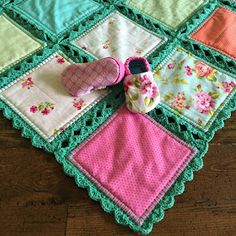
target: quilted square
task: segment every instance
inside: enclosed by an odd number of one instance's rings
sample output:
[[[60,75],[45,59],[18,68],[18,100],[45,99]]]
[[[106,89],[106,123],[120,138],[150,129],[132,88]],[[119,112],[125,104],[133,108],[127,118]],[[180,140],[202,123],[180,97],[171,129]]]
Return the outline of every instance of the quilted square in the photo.
[[[58,34],[63,32],[69,27],[74,24],[82,20],[90,14],[100,8],[100,4],[97,3],[92,0],[76,0],[78,1],[70,0],[49,0],[51,1],[43,0],[22,0],[21,2],[15,5],[15,9],[22,14],[23,14],[32,20],[36,25],[40,25],[47,30],[53,34]]]
[[[236,60],[236,39],[235,41],[236,33],[236,13],[228,9],[223,7],[218,7],[212,14],[212,15],[207,18],[200,27],[195,30],[191,35],[191,39],[195,40],[206,45],[207,46],[216,50]]]
[[[130,112],[126,107],[122,107],[102,126],[88,139],[77,148],[68,156],[69,160],[107,195],[121,207],[133,219],[139,224],[143,222],[161,198],[170,187],[196,153],[196,149],[194,149],[172,134],[168,132],[165,128],[157,123],[148,116]]]
[[[180,48],[177,48],[164,63],[157,67],[155,73],[155,77],[161,93],[161,100],[162,104],[198,127],[206,131],[209,128],[221,109],[225,106],[225,103],[235,94],[236,86],[235,88],[236,79],[231,76],[208,64]]]
[[[26,33],[14,23],[6,16],[1,14],[0,19],[0,56],[1,54],[0,61],[0,72],[6,69],[12,65],[13,64],[26,57],[30,54],[42,47],[42,44],[27,33]]]
[[[85,50],[93,56],[97,58],[100,58],[108,56],[113,56],[124,60],[131,56],[137,55],[142,56],[146,56],[151,53],[163,43],[164,39],[156,34],[145,29],[129,19],[117,12],[111,14],[101,22],[99,23],[89,31],[72,42],[75,46],[79,46],[81,49]]]
[[[150,1],[142,0],[127,0],[127,4],[137,9],[148,16],[163,23],[169,27],[175,30],[192,15],[195,11],[199,9],[200,6],[206,2],[207,1],[201,0],[194,0],[186,2],[185,0],[172,1],[154,0],[148,0]]]
[[[0,93],[0,97],[44,138],[50,141],[58,134],[67,128],[70,124],[76,120],[108,93],[107,90],[96,91],[81,97],[73,97],[66,93],[60,81],[60,76],[62,72],[71,62],[58,53],[55,53],[40,65],[19,78],[12,84],[3,89]]]

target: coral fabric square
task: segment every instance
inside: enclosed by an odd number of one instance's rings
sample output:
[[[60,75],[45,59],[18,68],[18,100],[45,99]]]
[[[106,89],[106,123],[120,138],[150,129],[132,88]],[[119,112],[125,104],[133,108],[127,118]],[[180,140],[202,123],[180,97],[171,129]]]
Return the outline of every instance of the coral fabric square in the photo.
[[[58,134],[64,130],[73,122],[81,116],[91,107],[97,103],[100,99],[109,92],[106,90],[95,91],[81,97],[73,97],[68,94],[67,93],[61,83],[60,78],[62,71],[71,63],[60,54],[56,53],[49,58],[42,62],[42,64],[28,72],[24,75],[16,80],[12,85],[0,91],[0,97],[44,138],[50,141]]]
[[[192,39],[204,44],[207,46],[212,48],[236,60],[236,39],[235,41],[236,35],[236,13],[228,9],[223,7],[218,7],[213,13],[197,30],[192,33],[191,37]]]
[[[101,22],[99,23],[92,29],[72,42],[76,46],[80,47],[81,49],[85,50],[96,58],[100,58],[108,56],[113,56],[119,58],[124,61],[129,57],[134,55],[141,56],[146,56],[152,52],[161,45],[164,41],[162,37],[158,36],[154,33],[138,25],[134,22],[117,12],[111,14]]]
[[[75,23],[81,20],[99,8],[100,8],[100,4],[97,3],[92,0],[48,0],[23,0],[15,6],[15,9],[19,11],[27,16],[33,20],[36,24],[40,24],[54,34],[58,34],[62,32]]]
[[[160,21],[165,24],[169,27],[175,30],[194,13],[200,6],[206,2],[207,1],[201,0],[193,0],[189,1],[183,0],[174,1],[156,0],[127,0],[127,4],[137,9],[148,16],[152,18]]]
[[[42,47],[42,44],[37,41],[32,37],[28,34],[27,34],[22,30],[14,23],[7,17],[1,14],[0,19],[0,72],[4,70],[13,64],[24,58],[38,49]]]
[[[141,224],[186,166],[196,153],[193,149],[153,120],[148,116],[130,112],[126,107],[122,107],[102,126],[89,138],[76,149],[68,156],[69,160],[102,190],[111,198],[139,224]]]
[[[163,105],[177,114],[183,117],[188,121],[201,129],[207,131],[211,126],[220,111],[225,105],[228,100],[235,94],[236,88],[236,79],[228,74],[202,61],[190,53],[181,48],[177,48],[163,64],[159,65],[155,70],[155,75],[156,81],[161,92],[161,103]]]

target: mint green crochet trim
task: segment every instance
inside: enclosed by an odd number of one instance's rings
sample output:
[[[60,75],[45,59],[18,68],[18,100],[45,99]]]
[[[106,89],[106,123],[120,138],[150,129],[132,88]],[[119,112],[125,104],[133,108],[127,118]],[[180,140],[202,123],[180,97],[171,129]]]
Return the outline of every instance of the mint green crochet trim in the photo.
[[[220,0],[218,1],[222,3],[226,5],[224,6],[230,6],[234,8],[235,10],[236,8],[236,2],[232,0]]]
[[[41,148],[49,152],[53,152],[59,148],[63,147],[65,145],[69,146],[73,149],[85,139],[92,133],[108,118],[113,114],[124,101],[124,98],[120,92],[122,88],[111,88],[112,92],[99,101],[96,106],[90,108],[89,112],[84,113],[84,115],[77,120],[72,124],[63,132],[54,138],[52,142],[50,142],[43,137],[24,120],[22,119],[20,115],[11,108],[4,99],[0,99],[0,110],[3,110],[3,113],[6,118],[13,121],[13,126],[17,129],[22,129],[22,136],[27,138],[31,138],[32,145],[36,147]]]
[[[164,211],[174,205],[174,196],[181,194],[184,190],[184,183],[193,179],[193,172],[202,168],[202,158],[205,154],[208,147],[208,143],[214,135],[216,131],[224,126],[224,120],[230,117],[232,111],[236,109],[236,102],[235,98],[230,100],[225,109],[221,111],[211,130],[211,135],[209,135],[207,139],[203,139],[204,135],[188,123],[183,121],[178,117],[173,114],[170,114],[165,108],[161,107],[157,108],[149,113],[150,116],[180,138],[199,150],[199,152],[190,163],[175,183],[152,212],[141,226],[134,223],[123,210],[117,206],[105,195],[74,166],[67,160],[66,156],[69,153],[92,133],[113,114],[124,101],[124,96],[120,97],[118,92],[114,97],[115,92],[107,96],[112,96],[107,99],[108,102],[113,98],[112,104],[116,103],[115,106],[107,108],[107,104],[101,102],[82,117],[79,121],[74,123],[72,129],[68,129],[60,135],[50,144],[45,142],[40,136],[15,113],[2,101],[0,101],[0,110],[3,110],[6,118],[13,120],[13,126],[18,129],[22,129],[22,137],[31,138],[32,144],[36,147],[42,148],[50,152],[54,152],[58,162],[63,165],[64,170],[67,175],[75,177],[76,182],[79,187],[88,188],[89,196],[93,199],[100,202],[104,211],[114,213],[116,222],[120,224],[127,225],[135,231],[146,234],[151,231],[153,223],[160,221],[164,216]],[[86,123],[89,119],[93,119],[93,125],[88,128]],[[102,115],[102,119],[97,119],[97,112],[100,111]],[[67,140],[68,138],[68,145],[63,149],[63,142]],[[80,128],[80,135],[73,135],[74,132]],[[168,120],[171,118],[176,118],[172,121]]]
[[[193,52],[199,57],[204,60],[205,60],[222,69],[228,71],[232,74],[236,74],[236,61],[225,55],[200,43],[189,38],[192,32],[198,28],[213,12],[216,8],[222,6],[222,7],[226,7],[235,12],[234,8],[230,6],[226,6],[222,4],[218,3],[218,1],[213,1],[208,4],[201,10],[197,13],[197,15],[187,22],[186,26],[180,30],[177,36],[180,40],[181,46],[188,50]]]
[[[120,208],[98,188],[69,161],[66,157],[73,149],[68,147],[59,149],[55,153],[56,158],[59,163],[63,165],[63,168],[66,174],[75,178],[75,181],[78,187],[86,188],[90,197],[94,200],[99,201],[104,211],[114,214],[116,222],[120,224],[129,226],[132,229],[140,233],[147,234],[151,232],[153,225],[153,223],[158,222],[164,218],[164,210],[172,207],[175,201],[174,197],[184,192],[184,183],[193,179],[193,172],[201,169],[203,165],[202,158],[208,150],[208,143],[213,137],[215,132],[224,126],[224,120],[230,117],[232,111],[236,109],[236,102],[235,97],[230,100],[225,108],[219,114],[218,118],[210,130],[211,134],[204,138],[204,134],[189,124],[189,123],[182,120],[162,107],[157,108],[149,113],[150,116],[163,126],[193,147],[199,150],[198,154],[193,159],[170,189],[155,208],[142,225],[138,225]],[[175,118],[171,123],[169,118]]]
[[[1,89],[11,83],[16,79],[21,76],[28,71],[37,66],[41,62],[50,56],[52,53],[57,51],[58,49],[59,51],[59,46],[57,45],[56,44],[53,48],[49,48],[47,47],[40,50],[36,52],[12,67],[0,74],[0,89]]]
[[[159,123],[183,140],[200,151],[197,154],[155,208],[142,225],[137,225],[129,216],[101,191],[74,166],[71,162],[67,160],[66,156],[81,143],[99,127],[124,103],[124,98],[122,84],[112,87],[112,93],[108,95],[59,135],[50,143],[43,138],[1,99],[0,102],[0,110],[2,110],[6,118],[12,121],[14,127],[20,129],[23,137],[31,139],[32,145],[55,154],[56,159],[63,167],[65,174],[74,177],[77,185],[83,188],[87,188],[90,197],[95,200],[99,201],[104,211],[114,214],[115,220],[117,223],[128,226],[135,231],[140,233],[147,234],[151,232],[154,223],[158,222],[164,218],[164,210],[172,207],[175,201],[174,197],[184,192],[184,183],[193,179],[193,172],[202,168],[202,158],[208,150],[208,142],[213,138],[216,131],[224,126],[224,120],[229,118],[232,111],[236,110],[236,96],[234,95],[220,112],[207,132],[202,131],[167,109],[160,105],[148,114]],[[211,0],[188,21],[182,27],[177,33],[171,30],[161,23],[157,23],[149,17],[143,15],[138,11],[126,6],[122,0],[94,0],[104,5],[103,9],[91,15],[85,20],[72,27],[70,34],[65,33],[59,37],[53,37],[35,24],[31,24],[28,20],[21,17],[12,8],[13,3],[5,4],[0,3],[0,13],[2,8],[5,13],[28,31],[48,44],[47,48],[35,53],[18,65],[0,74],[0,88],[3,88],[30,69],[36,66],[50,55],[59,50],[60,50],[75,62],[85,62],[94,60],[94,58],[82,50],[68,43],[88,30],[99,21],[115,10],[117,10],[127,17],[146,28],[168,38],[168,42],[149,56],[148,59],[151,63],[152,70],[166,58],[177,45],[179,45],[215,66],[236,75],[236,63],[231,59],[200,44],[193,42],[185,37],[192,31],[190,29],[194,30],[214,9],[217,6],[225,4],[231,5],[231,9],[235,10],[236,5],[229,0]]]

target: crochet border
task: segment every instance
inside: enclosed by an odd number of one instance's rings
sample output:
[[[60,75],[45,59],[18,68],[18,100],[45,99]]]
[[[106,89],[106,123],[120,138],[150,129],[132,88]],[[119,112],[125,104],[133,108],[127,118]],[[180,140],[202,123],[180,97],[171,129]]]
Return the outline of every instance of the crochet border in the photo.
[[[124,102],[124,97],[122,93],[122,86],[120,84],[115,87],[111,88],[112,93],[103,98],[100,102],[62,133],[57,136],[50,144],[40,137],[18,114],[16,114],[4,101],[0,100],[0,108],[7,119],[12,120],[13,125],[16,129],[20,129],[23,137],[31,139],[32,145],[55,154],[56,161],[63,166],[65,174],[74,178],[78,187],[86,188],[90,197],[94,200],[100,203],[105,212],[114,214],[115,220],[118,224],[126,225],[135,231],[140,233],[147,234],[151,232],[154,223],[158,222],[164,218],[164,211],[172,207],[174,204],[176,196],[184,192],[184,188],[185,182],[192,180],[194,172],[202,168],[203,164],[202,158],[206,153],[208,149],[208,143],[213,137],[216,131],[224,126],[224,121],[230,117],[232,111],[236,110],[236,97],[235,95],[228,101],[223,110],[220,111],[217,118],[206,133],[198,129],[180,117],[177,116],[172,112],[161,106],[151,111],[148,115],[181,139],[197,149],[198,153],[191,161],[176,181],[147,218],[142,225],[138,225],[120,208],[109,198],[105,195],[74,166],[66,157],[72,151],[107,120]],[[36,53],[24,60],[17,66],[8,70],[1,74],[0,88],[2,88],[24,73],[29,69],[34,67],[54,52],[59,49],[66,54],[76,62],[85,62],[94,60],[90,56],[85,53],[80,51],[76,51],[73,47],[69,47],[66,43],[71,35],[77,35],[87,30],[100,19],[104,18],[109,9],[116,9],[137,23],[142,25],[146,28],[166,36],[169,40],[166,45],[165,49],[161,48],[148,57],[151,62],[152,69],[165,58],[169,55],[170,51],[175,47],[176,43],[180,43],[183,48],[198,55],[201,59],[211,63],[215,66],[235,74],[236,70],[235,62],[223,55],[201,45],[196,42],[191,44],[185,37],[189,29],[194,29],[204,20],[208,17],[214,8],[222,4],[229,4],[232,10],[236,10],[236,4],[229,0],[211,0],[201,9],[176,33],[168,29],[164,26],[154,22],[149,18],[140,14],[139,12],[126,7],[121,0],[109,0],[110,5],[103,10],[91,15],[86,20],[71,28],[71,32],[68,37],[66,35],[56,39],[52,39],[40,29],[26,20],[26,25],[24,19],[18,18],[16,13],[9,8],[9,3],[0,6],[0,11],[4,12],[31,33],[37,36],[48,43],[48,47]],[[95,0],[98,2],[103,2],[103,0]],[[178,38],[173,38],[176,34]],[[56,42],[55,46],[52,42]],[[60,46],[56,43],[60,42]]]

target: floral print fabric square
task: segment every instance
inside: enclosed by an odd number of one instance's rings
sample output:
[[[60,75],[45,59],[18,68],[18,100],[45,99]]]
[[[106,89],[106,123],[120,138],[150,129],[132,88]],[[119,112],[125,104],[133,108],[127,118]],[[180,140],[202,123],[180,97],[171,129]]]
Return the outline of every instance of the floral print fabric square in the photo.
[[[163,127],[147,116],[136,113],[132,113],[125,107],[121,107],[111,118],[83,143],[74,150],[68,157],[71,162],[80,170],[125,211],[139,224],[142,223],[162,197],[185,168],[189,161],[193,158],[197,151],[169,132]]]
[[[185,0],[172,1],[156,0],[127,0],[127,4],[139,10],[143,13],[149,16],[154,19],[158,20],[165,24],[169,27],[175,30],[199,8],[206,1],[202,0],[192,0],[187,2],[187,4]]]
[[[100,4],[97,3],[92,0],[49,0],[51,1],[45,0],[24,0],[15,6],[15,9],[21,13],[22,13],[30,18],[38,24],[41,25],[48,30],[53,34],[58,34],[60,33],[70,26],[79,21],[99,8],[100,8]]]
[[[59,133],[68,127],[72,121],[74,121],[78,118],[93,105],[100,100],[103,96],[107,94],[107,90],[102,90],[90,93],[82,97],[73,97],[66,93],[61,83],[60,78],[61,72],[71,63],[60,55],[56,53],[42,63],[39,67],[34,69],[21,77],[11,86],[7,88],[0,93],[1,98],[9,105],[41,135],[46,139],[51,140]]]
[[[124,61],[129,57],[134,55],[141,56],[145,56],[149,54],[157,48],[164,41],[162,38],[138,25],[127,18],[123,16],[117,12],[110,14],[102,23],[97,25],[90,31],[89,31],[74,41],[73,44],[85,50],[97,58],[100,58],[108,56],[113,56],[119,58]]]
[[[195,57],[189,53],[180,48],[177,48],[167,61],[156,69],[155,73],[155,77],[159,87],[161,95],[161,101],[164,106],[166,106],[180,115],[184,117],[202,129],[207,130],[216,117],[219,111],[223,108],[225,103],[235,92],[236,79],[232,77],[205,63]]]
[[[236,39],[235,41],[236,33],[236,13],[226,8],[218,7],[214,12],[208,19],[206,19],[200,27],[192,33],[191,38],[212,48],[219,51],[236,60]]]
[[[8,67],[15,63],[19,60],[34,52],[36,50],[42,47],[41,43],[40,43],[35,40],[30,36],[24,32],[24,31],[17,27],[15,23],[11,23],[13,22],[2,14],[0,17],[0,56],[1,54],[0,61],[0,72],[4,70]]]

